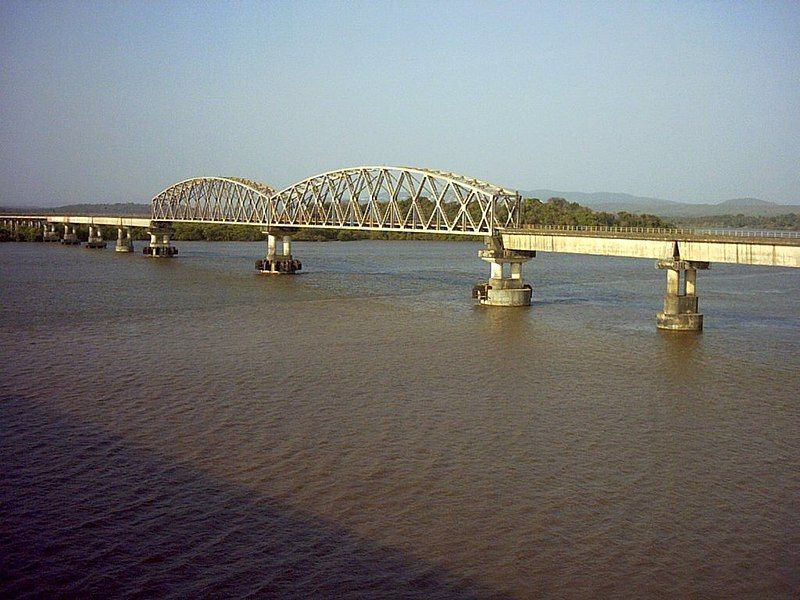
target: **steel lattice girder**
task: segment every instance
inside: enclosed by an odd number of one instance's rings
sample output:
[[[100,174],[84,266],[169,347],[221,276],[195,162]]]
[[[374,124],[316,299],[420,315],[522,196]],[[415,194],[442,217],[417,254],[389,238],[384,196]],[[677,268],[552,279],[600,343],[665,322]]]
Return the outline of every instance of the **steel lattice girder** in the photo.
[[[451,173],[418,168],[376,166],[350,168],[320,174],[297,183],[278,192],[269,186],[241,178],[201,177],[186,180],[169,187],[152,200],[152,220],[253,224],[274,226],[446,233],[476,235],[491,234],[496,228],[515,227],[519,225],[520,196],[517,192]]]
[[[199,177],[182,181],[169,187],[156,196],[152,201],[151,218],[156,221],[220,222],[224,223],[261,224],[267,200],[276,191],[267,185],[240,178],[206,177]]]

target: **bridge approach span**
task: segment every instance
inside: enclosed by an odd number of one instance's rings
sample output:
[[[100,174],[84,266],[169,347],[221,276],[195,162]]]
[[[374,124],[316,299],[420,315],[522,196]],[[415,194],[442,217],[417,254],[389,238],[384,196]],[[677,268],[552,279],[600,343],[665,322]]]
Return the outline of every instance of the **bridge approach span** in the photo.
[[[92,225],[97,226],[149,228],[152,222],[150,218],[113,216],[91,216],[69,215],[49,215],[43,218],[40,216],[39,218],[49,223],[80,225]]]
[[[724,263],[760,266],[772,266],[800,268],[800,234],[738,231],[716,232],[705,230],[637,228],[587,227],[530,227],[519,229],[506,229],[500,232],[503,247],[510,251],[535,252],[553,252],[656,259]]]

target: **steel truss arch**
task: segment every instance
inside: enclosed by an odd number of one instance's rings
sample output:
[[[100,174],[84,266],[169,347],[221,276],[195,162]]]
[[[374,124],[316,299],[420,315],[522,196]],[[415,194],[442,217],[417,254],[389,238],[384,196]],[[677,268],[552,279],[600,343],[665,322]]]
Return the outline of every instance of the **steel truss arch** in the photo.
[[[294,184],[269,197],[264,218],[271,226],[278,226],[441,233],[472,235],[491,235],[496,228],[518,227],[521,198],[517,192],[482,181],[448,172],[414,167],[361,166],[322,173]]]
[[[519,227],[521,197],[517,192],[479,180],[444,171],[409,167],[361,166],[327,172],[308,178],[279,191],[265,184],[234,177],[196,177],[176,183],[159,193],[152,201],[151,218],[155,221],[248,224],[270,227],[291,227],[345,229],[473,235],[492,235],[496,229]]]
[[[265,184],[242,178],[232,177],[195,177],[171,185],[153,198],[151,206],[151,218],[155,221],[176,221],[249,224],[262,224],[268,200],[275,193],[275,189]]]

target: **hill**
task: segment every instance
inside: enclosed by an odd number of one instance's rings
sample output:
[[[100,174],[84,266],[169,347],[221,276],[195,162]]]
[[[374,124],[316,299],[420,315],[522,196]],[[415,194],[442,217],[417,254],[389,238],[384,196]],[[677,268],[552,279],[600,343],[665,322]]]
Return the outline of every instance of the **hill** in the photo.
[[[718,207],[724,207],[732,209],[738,208],[757,207],[764,207],[781,206],[774,203],[754,198],[737,198],[724,201],[716,205]]]
[[[737,214],[752,216],[773,216],[800,212],[800,204],[778,204],[755,198],[737,198],[714,204],[698,204],[678,202],[657,198],[636,196],[622,193],[598,192],[593,193],[579,192],[569,192],[546,189],[522,191],[523,196],[544,199],[560,197],[597,210],[612,212],[649,213],[664,217],[692,217]]]

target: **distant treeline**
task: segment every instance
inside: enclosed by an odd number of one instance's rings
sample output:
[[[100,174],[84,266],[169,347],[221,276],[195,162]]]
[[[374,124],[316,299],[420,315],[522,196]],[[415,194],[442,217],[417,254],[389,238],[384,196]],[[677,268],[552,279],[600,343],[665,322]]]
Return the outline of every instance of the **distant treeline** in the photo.
[[[177,223],[173,225],[174,233],[172,239],[177,240],[190,241],[261,241],[266,239],[266,235],[260,227],[241,225],[232,225]],[[348,230],[324,229],[301,229],[291,237],[296,241],[343,241],[366,240],[404,240],[409,239],[426,240],[465,240],[464,236],[454,235],[404,233],[375,231],[371,232],[365,232]]]
[[[789,213],[772,216],[752,216],[740,214],[732,215],[725,215],[702,217],[680,218],[679,225],[689,227],[714,227],[735,228],[768,229],[800,231],[800,213]]]
[[[563,198],[553,197],[544,202],[537,199],[524,199],[521,208],[521,220],[522,224],[551,225],[605,226],[626,227],[671,227],[672,223],[655,215],[645,214],[634,214],[626,212],[612,213],[591,210],[575,202],[570,202]]]
[[[35,228],[24,226],[19,226],[16,230],[12,231],[6,228],[0,227],[0,242],[19,241],[19,242],[32,241],[42,241],[42,235],[41,231]]]

